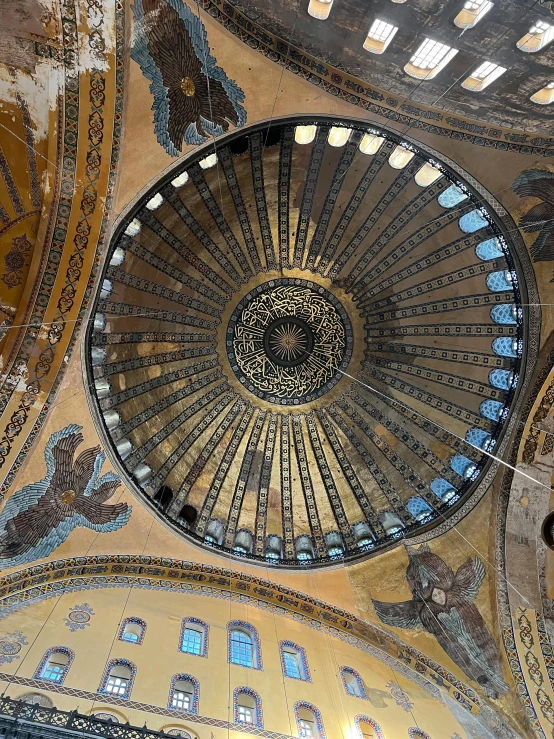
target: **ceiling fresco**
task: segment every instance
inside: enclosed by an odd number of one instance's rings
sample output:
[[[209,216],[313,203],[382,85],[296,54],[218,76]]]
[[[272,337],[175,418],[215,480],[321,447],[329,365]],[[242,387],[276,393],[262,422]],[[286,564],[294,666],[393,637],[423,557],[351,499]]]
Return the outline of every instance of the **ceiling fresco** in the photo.
[[[104,435],[138,492],[182,533],[229,552],[269,562],[306,565],[369,553],[442,521],[471,495],[500,437],[516,392],[525,343],[524,285],[508,235],[484,199],[439,161],[385,131],[325,120],[276,125],[235,135],[175,170],[136,205],[112,242],[88,338],[91,381]]]

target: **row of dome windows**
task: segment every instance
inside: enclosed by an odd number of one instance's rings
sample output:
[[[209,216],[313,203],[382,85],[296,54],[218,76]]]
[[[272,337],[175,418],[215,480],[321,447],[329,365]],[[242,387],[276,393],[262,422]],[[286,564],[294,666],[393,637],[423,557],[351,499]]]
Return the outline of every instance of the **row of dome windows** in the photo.
[[[414,78],[424,80],[433,79],[457,54],[458,50],[447,45],[429,38],[425,38],[404,68],[405,73]],[[373,21],[363,45],[364,49],[372,53],[381,54],[386,50],[399,29],[393,24],[378,18]],[[508,70],[495,62],[483,61],[461,84],[462,88],[475,92],[481,92]],[[538,19],[516,45],[517,49],[529,53],[537,53],[554,39],[554,26]],[[494,5],[488,0],[467,0],[462,10],[453,21],[455,25],[465,30],[474,27]],[[311,16],[320,20],[326,20],[329,16],[334,0],[310,0],[308,12]],[[554,82],[550,82],[530,96],[531,101],[538,104],[548,104],[554,101]],[[407,0],[393,0],[393,2],[401,3]]]
[[[235,628],[235,621],[228,625],[229,631],[229,662],[246,667],[261,669],[261,653],[256,629],[248,624]],[[122,659],[109,660],[97,692],[126,699],[130,697],[137,670],[132,662]],[[168,708],[187,713],[199,714],[200,682],[190,674],[178,673],[171,678],[168,700]],[[233,696],[235,723],[252,725],[263,730],[263,715],[261,698],[257,692],[248,687],[241,686],[234,689]],[[73,651],[65,647],[56,647],[47,651],[35,673],[34,678],[62,685],[74,658]],[[281,661],[285,675],[300,680],[311,681],[305,649],[286,641],[280,643]],[[316,707],[303,701],[295,703],[295,713],[299,737],[325,737],[321,714]],[[207,649],[208,627],[197,619],[184,619],[181,640],[181,650],[189,654],[200,655]],[[349,696],[368,700],[366,687],[360,674],[352,668],[344,666],[339,669],[344,689]],[[126,641],[142,641],[146,627],[137,627],[141,619],[126,619],[120,629],[120,638]],[[363,717],[370,728],[376,729],[371,719]],[[376,735],[360,731],[362,739]]]

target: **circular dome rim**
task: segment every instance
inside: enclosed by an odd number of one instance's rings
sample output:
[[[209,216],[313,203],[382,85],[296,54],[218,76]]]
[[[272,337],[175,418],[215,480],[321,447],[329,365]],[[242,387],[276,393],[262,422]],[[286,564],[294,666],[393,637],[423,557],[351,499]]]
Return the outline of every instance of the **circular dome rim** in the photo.
[[[139,191],[122,211],[112,229],[104,256],[104,263],[97,276],[85,336],[85,350],[82,357],[89,407],[100,438],[108,450],[110,460],[134,496],[153,513],[158,521],[171,531],[203,550],[224,558],[273,569],[300,571],[318,568],[334,569],[344,564],[365,561],[394,548],[404,541],[420,543],[449,530],[473,510],[492,482],[499,464],[492,456],[483,463],[475,480],[466,481],[468,487],[447,510],[447,515],[440,513],[431,520],[405,529],[405,535],[396,538],[390,535],[378,541],[371,550],[345,550],[342,557],[315,557],[309,561],[284,560],[274,561],[253,553],[241,555],[222,545],[211,544],[167,516],[139,486],[127,470],[105,425],[92,385],[94,378],[91,359],[93,319],[100,297],[100,288],[109,264],[109,257],[117,246],[124,231],[137,214],[154,195],[170,182],[202,159],[234,141],[275,126],[295,125],[335,125],[376,134],[397,144],[408,144],[427,161],[439,164],[452,182],[461,180],[475,206],[484,205],[494,230],[508,242],[509,248],[508,266],[517,273],[519,300],[513,301],[520,306],[525,305],[522,322],[518,326],[518,342],[523,345],[521,356],[517,357],[518,382],[507,394],[508,413],[497,425],[498,431],[494,434],[496,454],[504,446],[513,430],[514,412],[523,397],[523,378],[528,376],[530,322],[528,304],[529,275],[525,274],[521,258],[522,251],[530,266],[530,259],[514,222],[505,207],[466,170],[448,157],[429,146],[382,124],[356,117],[318,114],[282,116],[264,120],[234,130],[195,148],[171,164]],[[280,408],[303,414],[302,404]],[[540,306],[537,306],[539,329],[540,333]],[[531,266],[532,284],[535,293],[534,274]],[[505,233],[514,233],[515,237],[506,239]]]

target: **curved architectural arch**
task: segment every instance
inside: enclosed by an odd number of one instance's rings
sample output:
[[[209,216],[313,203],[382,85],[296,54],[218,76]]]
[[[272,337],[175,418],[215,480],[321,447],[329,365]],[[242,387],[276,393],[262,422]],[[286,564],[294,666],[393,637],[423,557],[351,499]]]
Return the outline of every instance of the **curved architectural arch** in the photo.
[[[284,675],[304,681],[311,682],[311,676],[307,657],[305,649],[301,646],[291,641],[285,640],[279,642],[279,648],[282,670]],[[287,654],[294,656],[294,659],[287,658]]]
[[[37,679],[46,680],[58,684],[62,684],[74,660],[75,656],[74,651],[67,647],[61,646],[55,646],[46,651],[35,671],[34,676]]]
[[[357,671],[350,667],[346,666],[342,666],[340,669],[341,677],[346,693],[354,697],[358,697],[367,700],[366,688],[363,679]]]
[[[228,662],[259,670],[263,669],[262,660],[260,639],[256,628],[247,622],[240,620],[235,620],[227,623],[228,641]]]
[[[245,724],[251,724],[259,729],[263,729],[263,718],[262,701],[260,696],[253,688],[242,686],[234,688],[233,695],[233,699],[234,719],[235,723]],[[247,696],[251,702],[249,706],[242,705],[240,701],[240,696]]]
[[[140,645],[142,644],[145,636],[147,625],[145,621],[137,617],[128,617],[123,620],[120,627],[118,635],[118,640]]]
[[[306,701],[299,701],[294,704],[294,711],[296,720],[298,735],[300,737],[307,737],[314,736],[313,729],[317,730],[316,739],[327,739],[321,714],[318,708],[312,704]],[[311,732],[309,735],[303,725],[303,721],[312,724]]]
[[[373,719],[363,714],[357,714],[354,719],[356,728],[358,732],[358,737],[355,739],[364,739],[364,735],[362,731],[361,724],[365,723],[372,727],[374,734],[374,739],[385,739],[385,736],[379,724]]]
[[[408,729],[408,733],[409,739],[432,739],[429,734],[418,728],[413,727]]]
[[[197,678],[187,673],[178,673],[172,676],[170,686],[168,701],[168,708],[189,713],[198,714],[199,710],[200,684]],[[188,686],[192,687],[192,692],[183,689]]]
[[[209,625],[200,619],[193,617],[187,617],[182,619],[179,641],[179,650],[188,654],[204,657],[208,657],[209,631]]]
[[[117,696],[129,700],[137,670],[135,664],[126,659],[116,658],[109,661],[105,668],[99,685],[98,692],[104,694]]]

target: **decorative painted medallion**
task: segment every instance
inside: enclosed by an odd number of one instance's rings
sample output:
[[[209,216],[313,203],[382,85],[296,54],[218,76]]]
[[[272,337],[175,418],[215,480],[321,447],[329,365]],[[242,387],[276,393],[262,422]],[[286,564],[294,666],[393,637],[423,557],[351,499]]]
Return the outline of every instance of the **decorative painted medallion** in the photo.
[[[233,371],[248,390],[256,396],[277,404],[290,405],[309,402],[321,396],[336,384],[346,369],[352,353],[352,330],[347,313],[336,297],[322,287],[306,280],[282,278],[265,283],[248,294],[238,305],[231,317],[227,331],[227,350]]]
[[[18,655],[21,651],[22,647],[27,644],[27,642],[21,631],[17,631],[0,637],[0,664],[7,663],[11,663],[13,659],[19,659]]]
[[[246,112],[240,103],[244,100],[244,93],[215,63],[215,58],[211,56],[204,25],[185,3],[177,0],[138,0],[132,7],[134,15],[134,44],[130,55],[140,66],[144,75],[151,81],[150,89],[154,97],[154,128],[158,141],[171,156],[178,156],[184,144],[197,145],[228,130],[230,124],[239,127],[246,123]]]
[[[75,606],[70,611],[68,615],[64,620],[66,625],[72,632],[78,630],[83,629],[88,626],[91,618],[94,614],[93,609],[86,603]]]

